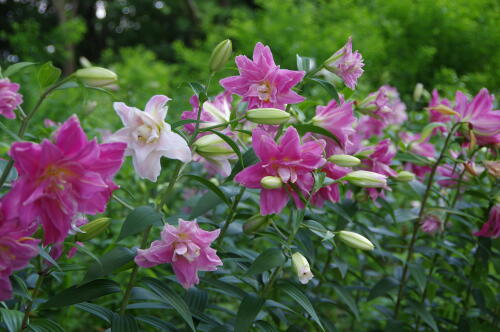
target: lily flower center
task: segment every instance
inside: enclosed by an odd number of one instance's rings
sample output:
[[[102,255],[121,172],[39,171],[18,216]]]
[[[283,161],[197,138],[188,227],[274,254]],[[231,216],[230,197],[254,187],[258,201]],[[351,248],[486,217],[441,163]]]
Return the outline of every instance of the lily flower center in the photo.
[[[263,101],[269,102],[271,98],[271,90],[272,90],[269,82],[267,81],[266,81],[262,83],[257,87],[257,91],[259,99]]]
[[[154,129],[154,128],[146,124],[142,124],[142,125],[138,127],[135,131],[136,140],[142,143],[149,144],[147,143],[152,143],[158,140],[159,136],[157,132]]]

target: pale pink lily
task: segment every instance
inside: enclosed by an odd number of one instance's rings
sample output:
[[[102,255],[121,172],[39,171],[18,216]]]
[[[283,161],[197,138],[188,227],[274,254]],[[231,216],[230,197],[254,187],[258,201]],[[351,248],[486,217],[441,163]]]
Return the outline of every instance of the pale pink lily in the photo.
[[[352,37],[349,37],[347,43],[327,60],[325,62],[325,67],[330,71],[341,77],[347,87],[354,90],[357,83],[358,78],[362,75],[364,71],[362,68],[364,65],[362,57],[360,53],[356,51],[352,53]]]
[[[161,239],[153,242],[150,248],[143,250],[139,248],[135,261],[139,266],[147,268],[166,263],[170,263],[178,280],[185,289],[189,288],[199,283],[198,271],[214,271],[223,264],[213,248],[210,247],[211,243],[219,236],[220,230],[206,231],[200,228],[196,221],[187,221],[180,219],[177,227],[167,224],[161,233]]]
[[[473,234],[473,235],[477,236],[494,238],[498,238],[500,235],[500,204],[497,204],[490,210],[488,220],[483,225],[481,229]]]
[[[183,162],[189,162],[191,159],[191,152],[184,138],[171,130],[171,126],[164,120],[167,113],[166,103],[170,100],[167,96],[161,95],[155,95],[147,103],[144,112],[134,107],[130,107],[121,102],[114,103],[115,110],[121,119],[125,127],[119,130],[108,139],[109,141],[122,142],[127,143],[126,155],[131,155],[134,167],[139,177],[155,182],[161,171],[161,166],[160,159],[164,156],[171,159],[177,159]]]
[[[10,82],[9,78],[0,79],[0,115],[13,120],[16,116],[14,111],[23,101],[22,95],[18,93],[19,88],[20,88],[19,84]]]

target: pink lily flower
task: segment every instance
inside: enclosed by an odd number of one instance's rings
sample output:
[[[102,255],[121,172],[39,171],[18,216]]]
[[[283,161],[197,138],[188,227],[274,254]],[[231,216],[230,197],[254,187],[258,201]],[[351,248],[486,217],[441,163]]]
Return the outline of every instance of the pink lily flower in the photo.
[[[395,150],[391,143],[390,139],[386,139],[379,142],[375,148],[374,152],[369,155],[367,159],[362,160],[362,163],[365,167],[365,169],[370,171],[384,175],[393,177],[397,176],[397,172],[390,167],[392,160],[396,154]],[[375,201],[379,197],[384,197],[384,190],[390,190],[389,186],[381,189],[373,188],[366,188],[371,198]]]
[[[358,78],[362,75],[364,71],[362,68],[364,65],[362,57],[360,53],[356,51],[353,54],[352,49],[352,37],[349,37],[347,43],[327,60],[325,62],[325,67],[330,71],[342,78],[346,86],[353,90],[354,90],[357,83]]]
[[[442,105],[446,107],[451,108],[451,104],[449,100],[445,98],[441,98],[436,88],[432,92],[432,97],[427,108],[429,111],[430,116],[429,119],[430,122],[438,122],[445,123],[450,122],[451,118],[450,115],[441,112],[436,108]],[[446,127],[442,126],[435,129],[434,131],[446,132]]]
[[[274,141],[273,137],[263,130],[258,128],[254,129],[252,133],[252,142],[254,150],[261,162],[246,168],[236,175],[235,181],[249,188],[261,189],[260,202],[262,216],[280,212],[286,206],[290,195],[295,198],[296,204],[301,208],[301,203],[291,185],[296,185],[304,193],[309,193],[314,185],[312,171],[323,166],[326,162],[322,155],[326,144],[323,140],[312,141],[301,144],[297,130],[293,127],[289,127],[278,144]],[[261,181],[266,176],[278,177],[283,184],[280,188],[272,189],[267,189],[262,186]]]
[[[12,145],[10,153],[20,177],[13,184],[13,188],[2,199],[6,219],[19,219],[23,225],[28,226],[34,223],[41,222],[44,229],[44,245],[63,241],[72,227],[72,221],[77,213],[88,214],[103,213],[112,193],[118,187],[112,180],[113,176],[121,167],[126,144],[118,143],[98,144],[96,140],[89,141],[84,133],[76,116],[72,116],[55,132],[54,141],[44,140],[39,144],[28,142],[17,142]]]
[[[329,185],[321,188],[317,192],[312,195],[311,200],[311,204],[317,207],[322,207],[325,201],[330,201],[334,203],[340,201],[340,191],[338,183],[333,183]],[[345,167],[341,167],[329,162],[323,166],[322,171],[325,172],[327,177],[334,180],[340,179],[346,175],[351,172],[351,169]]]
[[[432,215],[427,215],[424,219],[421,224],[421,230],[426,233],[431,234],[433,234],[440,230],[442,226],[442,222],[438,216],[434,215],[430,214]]]
[[[498,238],[500,235],[500,204],[496,204],[490,211],[488,221],[484,223],[482,229],[472,234],[475,236],[487,237],[494,238]]]
[[[259,42],[255,47],[252,60],[245,56],[241,55],[236,57],[235,59],[240,75],[224,78],[219,83],[228,91],[243,97],[242,102],[248,102],[248,109],[261,108],[276,108],[284,110],[287,104],[294,104],[302,102],[304,98],[293,91],[291,88],[301,81],[306,72],[281,69],[275,63],[270,48]]]
[[[200,228],[196,221],[187,221],[179,219],[178,227],[166,224],[161,234],[161,239],[153,242],[150,248],[145,250],[139,249],[135,261],[139,266],[147,268],[166,263],[170,263],[179,282],[186,289],[191,287],[199,282],[198,271],[215,271],[217,267],[223,265],[215,250],[209,246],[219,236],[220,230],[206,231]]]
[[[20,86],[16,83],[11,83],[9,79],[5,78],[6,79],[0,79],[0,114],[9,119],[15,119],[16,115],[15,115],[14,111],[23,101],[23,96],[18,93]]]
[[[420,143],[421,134],[413,134],[404,132],[400,135],[403,142],[410,145],[410,151],[416,154],[426,157],[432,158],[435,156],[436,152],[434,145],[428,142],[428,139]],[[417,177],[422,178],[433,169],[429,166],[416,165],[408,162],[404,168],[414,173]]]

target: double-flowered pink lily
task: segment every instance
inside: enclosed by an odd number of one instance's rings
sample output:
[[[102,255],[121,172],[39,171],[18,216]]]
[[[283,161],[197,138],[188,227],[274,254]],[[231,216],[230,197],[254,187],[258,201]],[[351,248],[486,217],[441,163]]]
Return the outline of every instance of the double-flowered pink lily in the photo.
[[[488,89],[484,88],[470,101],[461,91],[456,92],[455,110],[460,121],[469,123],[471,129],[469,133],[470,136],[474,135],[478,145],[495,144],[500,142],[500,110],[493,110],[493,106],[494,96],[489,94]],[[470,137],[471,141],[474,138]]]
[[[427,158],[433,158],[436,152],[434,145],[428,142],[428,140],[421,141],[421,134],[414,134],[406,132],[402,132],[400,136],[402,140],[408,147],[411,152]],[[431,171],[431,167],[426,165],[420,165],[412,163],[407,163],[405,168],[410,171],[414,173],[417,177],[422,178]]]
[[[445,98],[440,97],[438,92],[435,88],[432,92],[432,97],[429,103],[428,108],[430,116],[429,117],[430,122],[437,122],[446,123],[450,121],[451,119],[449,112],[442,111],[444,110],[451,110],[451,104],[449,100]],[[439,131],[443,132],[446,131],[446,126],[442,126],[435,129],[435,131]]]
[[[6,77],[5,79],[0,79],[0,115],[13,120],[16,116],[14,111],[23,101],[22,95],[18,93],[19,88],[20,88],[19,84],[10,82]]]
[[[486,223],[484,223],[481,229],[473,234],[473,235],[477,236],[494,238],[498,238],[500,235],[500,204],[496,204],[489,212],[489,217]]]
[[[63,241],[71,228],[73,219],[78,213],[87,214],[103,213],[113,191],[119,187],[113,183],[112,178],[122,165],[126,144],[118,143],[98,144],[96,140],[89,141],[81,128],[77,116],[72,116],[55,132],[54,141],[44,140],[39,144],[28,142],[17,142],[12,145],[10,153],[19,174],[18,178],[13,184],[13,188],[2,199],[6,219],[17,219],[25,226],[40,222],[44,229],[44,244],[50,244]]]
[[[346,86],[353,90],[354,90],[358,79],[363,73],[365,71],[361,68],[364,66],[363,60],[361,54],[356,51],[352,53],[352,37],[349,37],[347,43],[327,60],[325,62],[325,67],[330,71],[342,78]]]
[[[32,258],[38,255],[38,246],[39,240],[30,237],[33,230],[18,223],[15,219],[11,220],[7,220],[0,216],[0,301],[9,300],[12,296],[12,286],[8,277],[15,271],[24,268]]]
[[[375,150],[365,159],[362,162],[366,169],[373,172],[387,176],[391,176],[393,177],[397,176],[397,172],[390,167],[392,160],[396,154],[396,152],[389,139],[386,139],[381,141],[375,146]],[[384,197],[384,191],[376,188],[367,188],[368,193],[373,200],[376,200],[379,196]],[[390,187],[385,187],[384,190],[390,190]]]
[[[314,125],[324,128],[333,134],[338,140],[341,148],[345,148],[350,136],[354,134],[355,132],[353,125],[356,119],[353,114],[353,102],[345,102],[342,96],[340,96],[340,101],[332,100],[325,106],[316,106],[316,114],[312,120]],[[327,147],[332,145],[337,145],[337,143],[328,138],[321,136],[327,143]],[[329,150],[327,154],[331,154]]]
[[[259,42],[255,47],[252,60],[245,56],[241,55],[236,57],[235,59],[240,75],[222,79],[220,83],[226,90],[232,93],[243,97],[241,101],[248,102],[248,109],[261,108],[276,108],[284,110],[287,104],[294,104],[302,102],[305,99],[292,90],[292,87],[301,81],[305,73],[302,71],[296,71],[281,69],[275,63],[270,48]]]
[[[321,188],[311,196],[311,204],[317,207],[322,207],[325,201],[337,202],[340,201],[340,192],[339,183],[333,183]],[[321,169],[326,175],[326,177],[333,180],[337,180],[343,177],[349,173],[351,169],[344,167],[339,166],[329,162],[327,162]]]
[[[125,127],[119,130],[110,137],[109,141],[123,142],[127,143],[126,155],[131,155],[134,167],[138,175],[151,181],[155,182],[161,171],[161,166],[160,159],[164,156],[171,159],[177,159],[183,162],[189,162],[191,159],[191,152],[185,140],[178,134],[171,131],[171,126],[164,120],[168,110],[166,103],[170,100],[167,96],[161,95],[155,95],[147,103],[144,112],[134,107],[130,107],[121,102],[114,103],[115,110],[121,119]]]
[[[302,206],[293,188],[294,184],[303,193],[309,194],[314,184],[312,171],[323,166],[326,161],[323,157],[325,142],[321,140],[309,141],[301,145],[299,134],[295,128],[289,127],[278,144],[274,140],[266,131],[257,128],[252,131],[252,142],[255,153],[261,161],[245,169],[236,175],[235,181],[249,188],[261,189],[260,201],[261,215],[267,215],[280,212],[286,206],[290,194],[295,198],[297,205]],[[261,182],[266,177],[272,177],[278,180],[274,188],[265,188]]]
[[[214,271],[223,264],[213,248],[210,247],[211,243],[219,236],[220,230],[206,231],[200,228],[196,221],[187,221],[180,219],[177,227],[167,224],[161,233],[161,239],[154,241],[149,249],[143,250],[139,249],[135,261],[139,266],[147,268],[166,263],[170,263],[177,278],[184,288],[189,288],[199,283],[198,271]]]

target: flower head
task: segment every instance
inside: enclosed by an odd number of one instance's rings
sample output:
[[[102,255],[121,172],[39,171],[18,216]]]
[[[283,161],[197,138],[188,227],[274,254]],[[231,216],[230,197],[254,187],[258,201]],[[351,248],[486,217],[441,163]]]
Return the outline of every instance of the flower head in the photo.
[[[312,196],[311,201],[312,205],[319,207],[323,206],[325,201],[338,202],[340,199],[340,191],[338,183],[332,183],[332,184],[325,186],[321,188]],[[349,168],[338,166],[328,161],[323,167],[321,171],[325,173],[327,178],[334,180],[338,180],[346,175],[351,171]]]
[[[135,261],[139,266],[147,268],[161,264],[170,263],[177,278],[184,288],[189,288],[199,283],[198,271],[215,271],[222,263],[215,250],[209,246],[219,235],[220,230],[206,231],[200,228],[196,221],[187,221],[180,219],[177,227],[167,224],[161,233],[161,239],[153,242],[150,248],[145,250],[139,249]]]
[[[261,189],[261,194],[260,198],[261,206],[261,215],[266,215],[280,212],[285,206],[289,199],[289,193],[296,198],[296,194],[291,185],[296,185],[302,192],[309,193],[313,186],[314,182],[312,171],[324,165],[326,161],[323,157],[323,152],[325,144],[323,140],[312,141],[301,144],[297,130],[293,127],[289,127],[278,144],[274,141],[273,137],[263,130],[258,128],[254,129],[252,133],[252,142],[254,150],[260,161],[254,165],[246,168],[236,175],[235,181],[249,188],[256,188]],[[283,183],[282,188],[272,189],[267,189],[262,186],[261,181],[265,176],[272,176],[279,177]],[[300,207],[301,203],[296,201]]]
[[[9,277],[14,271],[24,268],[32,258],[38,255],[38,246],[39,240],[30,237],[33,229],[26,228],[15,220],[4,220],[0,218],[0,301],[4,301],[10,299],[12,296],[12,288]]]
[[[299,280],[302,284],[306,284],[314,277],[311,271],[309,263],[305,257],[299,252],[295,252],[292,256],[292,261],[293,267],[298,276]]]
[[[428,216],[427,214],[421,224],[421,230],[426,233],[433,234],[440,230],[442,226],[442,222],[440,218],[439,217],[435,215],[429,214]]]
[[[469,134],[475,136],[478,145],[493,144],[500,143],[500,110],[493,110],[493,106],[494,96],[489,94],[488,90],[484,88],[469,102],[468,98],[461,92],[459,90],[456,94],[455,110],[460,121],[469,123],[471,130]]]
[[[9,79],[5,78],[6,79],[0,79],[0,114],[7,118],[12,119],[16,118],[14,111],[23,101],[22,95],[18,93],[20,86],[16,83],[11,83]]]
[[[291,88],[301,81],[305,73],[302,71],[296,71],[281,69],[275,63],[270,48],[259,42],[255,47],[252,60],[245,56],[241,55],[236,57],[235,59],[240,75],[222,79],[220,83],[226,90],[232,93],[243,97],[242,102],[248,102],[248,109],[261,108],[276,108],[284,110],[286,104],[295,104],[303,101],[305,99],[293,91]]]
[[[178,134],[172,132],[169,124],[164,121],[167,111],[166,103],[171,99],[163,95],[155,95],[148,102],[144,111],[128,106],[121,102],[114,103],[115,110],[121,119],[125,127],[119,130],[109,138],[110,141],[123,142],[128,143],[126,155],[131,155],[136,172],[141,178],[145,178],[155,182],[161,171],[161,165],[160,160],[162,156],[172,159],[177,159],[183,162],[189,162],[191,159],[191,152],[185,140]]]
[[[23,225],[41,222],[45,232],[44,244],[49,244],[63,241],[72,227],[72,222],[78,213],[93,214],[104,212],[107,203],[113,191],[118,188],[112,181],[113,176],[121,167],[126,144],[119,143],[98,144],[96,140],[89,141],[84,133],[76,116],[71,116],[57,131],[53,141],[45,140],[40,144],[28,142],[17,142],[12,145],[10,153],[19,174],[18,178],[13,184],[13,188],[2,199],[7,219],[18,218]]]
[[[400,135],[403,142],[409,146],[409,150],[413,153],[429,158],[433,158],[436,152],[434,145],[430,143],[426,140],[420,143],[421,134],[413,134],[406,132],[404,132]],[[413,164],[414,163],[407,163],[406,169],[416,174],[416,176],[421,178],[431,171],[431,167],[429,166]]]
[[[482,229],[472,234],[476,236],[495,238],[498,238],[500,235],[500,204],[496,204],[490,211],[488,221],[483,224]]]
[[[449,100],[445,98],[440,97],[438,92],[435,88],[432,92],[432,97],[430,101],[427,109],[429,110],[430,118],[429,117],[430,122],[439,122],[444,123],[448,122],[452,119],[449,114],[444,114],[443,112],[439,111],[439,107],[445,106],[446,107],[451,108],[451,104]],[[446,131],[446,127],[442,126],[435,129],[435,131],[439,131],[443,132]]]
[[[356,51],[353,54],[352,49],[352,37],[349,37],[347,43],[327,60],[325,62],[325,67],[330,71],[334,73],[343,79],[346,86],[353,90],[354,90],[358,79],[363,73],[365,71],[361,68],[364,66],[363,60],[361,54]]]

